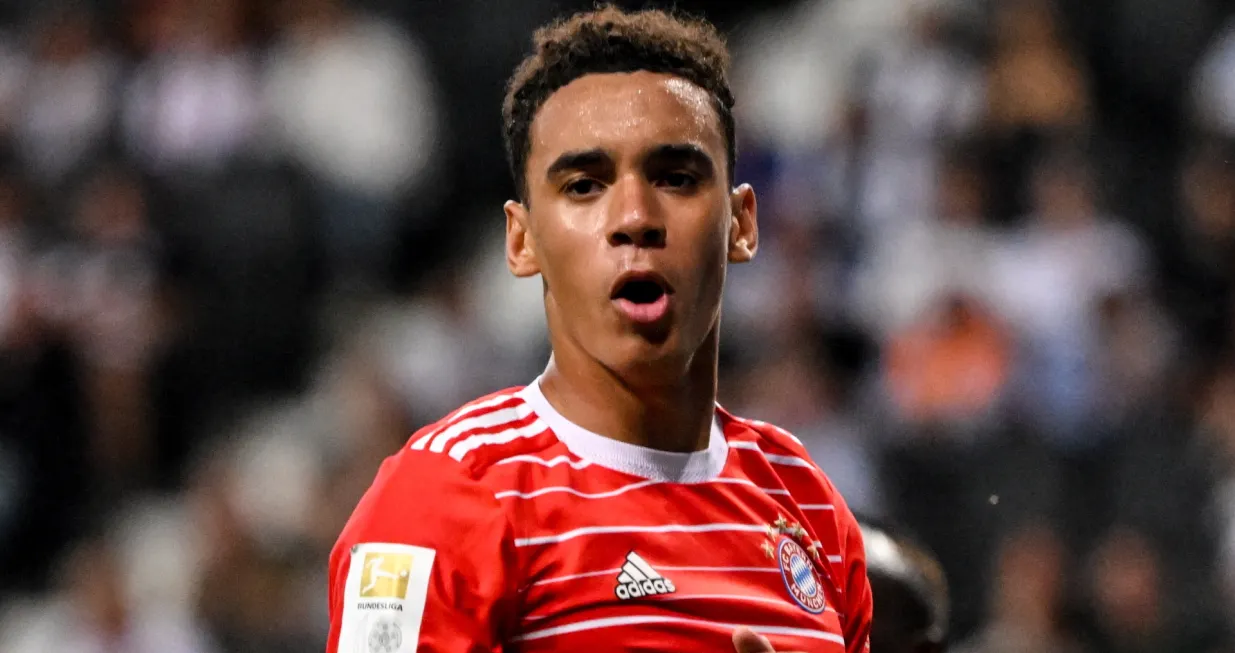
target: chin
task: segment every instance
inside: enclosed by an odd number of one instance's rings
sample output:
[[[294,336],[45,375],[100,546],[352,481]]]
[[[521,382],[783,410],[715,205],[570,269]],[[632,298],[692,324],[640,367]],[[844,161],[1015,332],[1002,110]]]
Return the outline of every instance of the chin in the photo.
[[[637,334],[628,334],[606,352],[602,359],[607,359],[607,366],[624,379],[635,382],[661,383],[679,378],[686,373],[697,348],[682,347],[681,339],[674,333],[670,333],[658,339],[650,339]]]

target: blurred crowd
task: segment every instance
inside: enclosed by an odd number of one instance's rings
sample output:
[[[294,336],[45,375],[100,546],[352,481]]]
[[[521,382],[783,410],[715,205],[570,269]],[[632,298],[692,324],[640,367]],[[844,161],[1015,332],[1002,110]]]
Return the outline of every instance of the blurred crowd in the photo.
[[[501,255],[501,201],[512,195],[499,141],[502,85],[541,21],[586,2],[263,0],[0,0],[0,649],[7,652],[272,653],[321,650],[326,631],[325,554],[379,463],[413,431],[474,396],[532,380],[548,359],[538,281],[510,278]],[[802,0],[795,2],[674,2],[713,18],[731,37],[740,135],[739,177],[758,188],[763,245],[757,261],[731,273],[723,326],[722,403],[739,414],[780,424],[799,435],[858,512],[902,524],[939,555],[952,586],[954,647],[967,653],[1235,651],[1235,3],[1213,0]]]

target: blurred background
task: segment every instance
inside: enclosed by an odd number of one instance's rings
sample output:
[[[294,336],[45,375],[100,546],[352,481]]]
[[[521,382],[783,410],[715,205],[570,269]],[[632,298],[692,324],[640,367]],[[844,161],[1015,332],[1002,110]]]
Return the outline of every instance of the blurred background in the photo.
[[[590,3],[556,0],[0,0],[0,651],[193,653],[321,651],[327,630],[325,555],[379,463],[416,429],[476,395],[532,380],[547,360],[539,282],[511,279],[501,258],[502,201],[513,194],[499,141],[502,85],[540,22]],[[956,648],[974,652],[1231,652],[1235,605],[1235,2],[1228,0],[785,0],[675,2],[721,25],[734,47],[742,178],[759,189],[763,246],[756,263],[732,271],[724,324],[723,404],[797,432],[857,511],[905,524],[940,555],[952,585]]]

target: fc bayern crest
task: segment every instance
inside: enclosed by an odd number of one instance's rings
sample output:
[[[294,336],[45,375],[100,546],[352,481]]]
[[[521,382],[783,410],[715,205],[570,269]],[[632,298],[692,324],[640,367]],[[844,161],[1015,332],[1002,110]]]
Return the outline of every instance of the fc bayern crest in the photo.
[[[815,615],[824,611],[826,604],[823,581],[813,561],[821,560],[820,543],[811,541],[806,530],[798,524],[790,522],[782,516],[767,527],[767,539],[762,546],[766,554],[777,561],[788,593],[801,608]],[[808,546],[802,545],[803,540]]]
[[[814,615],[823,612],[826,604],[824,594],[823,584],[806,550],[790,537],[783,537],[777,547],[777,557],[783,580],[790,595],[802,608]]]

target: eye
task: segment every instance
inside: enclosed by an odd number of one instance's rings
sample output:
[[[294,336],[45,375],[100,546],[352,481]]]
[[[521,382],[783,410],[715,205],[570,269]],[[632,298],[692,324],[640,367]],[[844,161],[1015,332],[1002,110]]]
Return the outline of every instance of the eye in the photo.
[[[683,190],[688,190],[693,188],[697,185],[698,181],[695,176],[685,172],[672,172],[666,174],[658,181],[658,185],[674,189]]]
[[[581,178],[569,182],[564,188],[564,193],[569,196],[574,197],[585,197],[593,195],[597,193],[601,190],[601,184],[594,179],[586,178]]]

